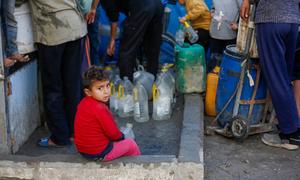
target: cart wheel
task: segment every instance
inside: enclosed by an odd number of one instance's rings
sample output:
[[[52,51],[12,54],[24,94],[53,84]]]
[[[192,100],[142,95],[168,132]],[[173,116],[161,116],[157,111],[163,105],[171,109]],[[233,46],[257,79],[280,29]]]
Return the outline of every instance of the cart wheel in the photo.
[[[244,118],[238,117],[234,117],[231,122],[231,131],[234,138],[236,138],[236,139],[241,141],[247,138],[249,134],[249,127],[247,122]]]

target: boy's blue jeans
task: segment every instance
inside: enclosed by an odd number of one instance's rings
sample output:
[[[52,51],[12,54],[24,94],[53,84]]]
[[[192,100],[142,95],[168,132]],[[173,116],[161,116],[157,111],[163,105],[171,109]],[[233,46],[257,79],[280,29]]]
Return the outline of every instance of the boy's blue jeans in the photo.
[[[0,0],[1,2],[1,13],[2,23],[1,25],[4,33],[5,47],[5,52],[6,57],[8,57],[18,53],[16,38],[17,40],[17,22],[14,16],[15,6],[15,0]]]

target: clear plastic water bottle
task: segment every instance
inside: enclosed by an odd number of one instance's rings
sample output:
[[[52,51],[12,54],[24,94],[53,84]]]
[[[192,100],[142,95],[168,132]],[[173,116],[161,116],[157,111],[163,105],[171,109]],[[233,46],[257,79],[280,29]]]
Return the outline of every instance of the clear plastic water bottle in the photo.
[[[125,76],[123,81],[122,84],[119,85],[118,90],[118,116],[121,117],[129,117],[133,116],[134,109],[133,94],[133,86],[129,79]]]
[[[182,25],[181,24],[176,32],[175,36],[175,40],[176,42],[179,46],[183,46],[184,42],[185,34],[184,29]]]
[[[134,120],[138,122],[147,122],[149,119],[148,100],[148,95],[146,90],[142,84],[141,83],[137,83],[135,86],[133,90],[134,104]]]
[[[127,138],[135,139],[135,136],[133,130],[133,124],[129,123],[128,124],[127,122],[126,127],[121,127],[120,130],[124,135],[126,139]]]
[[[187,33],[188,38],[191,44],[192,43],[196,43],[198,41],[198,37],[199,38],[197,33],[196,32],[188,22],[185,22],[184,24],[185,28],[185,32]]]

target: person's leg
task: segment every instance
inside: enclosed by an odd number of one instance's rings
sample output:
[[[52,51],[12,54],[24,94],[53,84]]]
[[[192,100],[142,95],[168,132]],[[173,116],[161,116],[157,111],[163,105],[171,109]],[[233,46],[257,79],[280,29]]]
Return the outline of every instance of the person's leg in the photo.
[[[78,104],[81,98],[81,66],[83,58],[82,49],[82,45],[84,38],[80,38],[79,40],[72,41],[65,44],[64,52],[62,58],[62,60],[63,58],[61,71],[63,83],[64,101],[64,105],[67,119],[70,131],[70,135],[72,135],[74,130],[74,120],[77,107]]]
[[[64,53],[65,44],[54,46],[49,46],[41,44],[38,44],[38,56],[40,61],[41,67],[42,83],[44,103],[47,125],[51,133],[50,139],[56,144],[61,145],[65,145],[70,144],[69,137],[69,129],[66,117],[64,99],[63,85],[62,74],[61,69],[62,71],[63,51]]]
[[[294,83],[294,92],[297,106],[298,114],[299,118],[300,116],[300,80],[295,80]],[[300,128],[300,126],[297,127]]]
[[[138,156],[141,154],[138,146],[134,140],[129,138],[127,138],[121,141],[115,142],[113,144],[113,149],[105,156],[104,161],[110,161],[118,158],[124,156]]]
[[[295,29],[296,28],[289,24],[277,24],[268,23],[264,24],[259,24],[256,26],[257,36],[257,44],[259,52],[260,60],[261,65],[263,74],[268,86],[272,99],[273,104],[276,112],[279,123],[279,128],[283,134],[290,134],[296,132],[299,119],[296,106],[295,98],[292,89],[290,74],[290,65],[293,63],[294,59],[287,58],[286,54],[295,52],[296,40]],[[291,49],[287,49],[288,46]]]
[[[138,3],[131,7],[133,9],[130,9],[131,15],[126,18],[123,25],[123,31],[121,39],[120,50],[120,58],[118,63],[120,71],[120,76],[122,77],[127,76],[132,82],[133,78],[133,69],[134,67],[137,54],[138,47],[142,44],[143,38],[149,23],[153,17],[153,13],[149,7],[145,6],[145,1],[140,1],[136,3]]]
[[[210,52],[211,50],[210,60],[207,65],[207,72],[211,72],[213,69],[217,64],[220,65],[222,57],[223,51],[223,41],[218,39],[211,38],[210,41]]]
[[[197,29],[198,33],[197,31],[198,37],[199,37],[197,42],[196,43],[201,45],[205,49],[205,53],[207,52],[209,45],[210,38],[209,31],[204,29]]]
[[[159,62],[159,58],[160,48],[162,37],[162,30],[163,25],[162,22],[163,12],[163,8],[160,2],[155,2],[151,5],[153,6],[153,10],[156,12],[154,16],[149,24],[144,37],[144,44],[143,42],[144,47],[144,51],[147,58],[147,71],[156,76],[158,70]]]
[[[300,34],[298,31],[297,45],[297,49],[295,55],[295,63],[293,72],[294,88],[294,92],[297,106],[299,118],[300,116]],[[298,125],[298,127],[300,133],[300,128]]]
[[[99,22],[100,10],[100,6],[98,6],[96,13],[95,19],[93,23],[89,24],[88,25],[88,34],[90,42],[90,50],[91,64],[94,65],[100,65],[100,60],[99,49],[100,45],[99,32]]]

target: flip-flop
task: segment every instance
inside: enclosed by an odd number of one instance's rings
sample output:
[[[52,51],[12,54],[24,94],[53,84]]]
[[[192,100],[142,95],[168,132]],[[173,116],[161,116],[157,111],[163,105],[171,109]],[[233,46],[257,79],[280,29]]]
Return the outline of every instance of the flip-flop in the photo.
[[[66,147],[64,145],[50,144],[49,143],[49,137],[44,137],[46,138],[41,138],[37,143],[37,145],[41,147],[52,148],[61,148]]]

